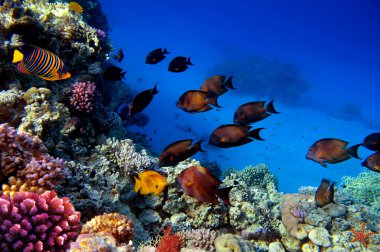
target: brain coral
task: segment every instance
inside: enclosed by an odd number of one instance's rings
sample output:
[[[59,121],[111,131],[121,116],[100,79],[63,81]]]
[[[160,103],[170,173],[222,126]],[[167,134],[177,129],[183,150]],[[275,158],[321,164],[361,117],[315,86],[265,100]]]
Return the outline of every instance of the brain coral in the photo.
[[[36,251],[63,251],[68,248],[70,241],[75,240],[80,230],[80,213],[75,211],[73,206],[67,197],[62,198],[58,198],[56,193],[52,191],[48,191],[40,195],[29,192],[17,192],[12,200],[9,196],[0,196],[0,250],[4,252],[11,251],[23,251],[27,252]]]

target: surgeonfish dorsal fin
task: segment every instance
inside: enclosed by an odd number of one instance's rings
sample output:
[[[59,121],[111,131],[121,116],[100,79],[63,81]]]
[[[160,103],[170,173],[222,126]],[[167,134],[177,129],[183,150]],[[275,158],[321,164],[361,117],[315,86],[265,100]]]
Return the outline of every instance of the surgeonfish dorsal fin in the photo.
[[[14,52],[12,63],[16,63],[21,61],[23,60],[24,56],[20,51],[16,49]]]

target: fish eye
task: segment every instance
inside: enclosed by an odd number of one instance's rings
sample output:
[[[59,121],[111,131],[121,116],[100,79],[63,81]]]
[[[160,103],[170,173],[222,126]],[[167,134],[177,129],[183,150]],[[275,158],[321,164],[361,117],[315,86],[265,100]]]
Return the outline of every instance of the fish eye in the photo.
[[[158,189],[158,185],[156,185],[156,189]]]

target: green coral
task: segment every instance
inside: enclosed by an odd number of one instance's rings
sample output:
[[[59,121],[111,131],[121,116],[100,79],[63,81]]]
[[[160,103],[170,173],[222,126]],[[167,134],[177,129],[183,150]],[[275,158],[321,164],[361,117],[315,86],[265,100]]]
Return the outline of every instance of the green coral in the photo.
[[[354,202],[367,205],[371,205],[375,204],[380,205],[380,193],[379,189],[380,179],[380,173],[370,172],[365,171],[365,172],[360,173],[356,178],[348,176],[343,177],[342,180],[345,186],[343,189],[343,191],[354,197]]]

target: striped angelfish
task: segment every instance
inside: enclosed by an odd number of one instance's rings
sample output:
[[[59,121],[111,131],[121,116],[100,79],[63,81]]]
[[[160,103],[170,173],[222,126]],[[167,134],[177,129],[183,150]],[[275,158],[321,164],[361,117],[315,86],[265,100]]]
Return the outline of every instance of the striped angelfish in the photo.
[[[35,46],[29,45],[23,45],[20,50],[15,50],[12,63],[16,63],[19,62],[16,67],[17,71],[24,74],[37,76],[45,80],[52,81],[65,79],[70,77],[71,75],[67,70],[64,63],[58,56],[53,53],[49,51]]]

